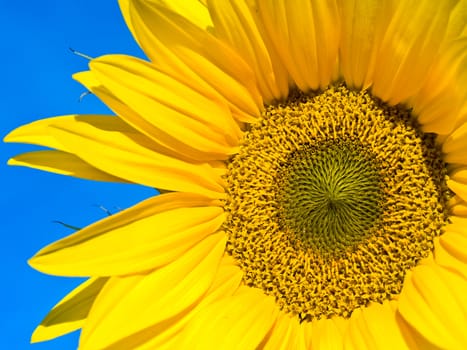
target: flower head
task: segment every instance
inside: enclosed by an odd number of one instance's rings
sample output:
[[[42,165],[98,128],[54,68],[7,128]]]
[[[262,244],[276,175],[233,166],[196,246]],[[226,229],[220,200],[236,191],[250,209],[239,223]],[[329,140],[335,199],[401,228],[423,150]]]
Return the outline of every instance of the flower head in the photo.
[[[45,119],[20,127],[8,135],[5,141],[35,143],[52,149],[14,156],[9,164],[22,165],[93,180],[135,183],[160,189],[163,193],[89,226],[39,251],[29,262],[37,270],[56,275],[91,277],[56,305],[33,334],[33,341],[47,340],[81,328],[80,349],[135,348],[348,349],[459,349],[466,344],[467,290],[467,163],[466,66],[466,1],[419,1],[333,0],[311,1],[223,0],[201,1],[120,0],[120,7],[131,32],[150,60],[112,54],[90,60],[90,70],[73,76],[114,111],[115,115],[71,115]]]

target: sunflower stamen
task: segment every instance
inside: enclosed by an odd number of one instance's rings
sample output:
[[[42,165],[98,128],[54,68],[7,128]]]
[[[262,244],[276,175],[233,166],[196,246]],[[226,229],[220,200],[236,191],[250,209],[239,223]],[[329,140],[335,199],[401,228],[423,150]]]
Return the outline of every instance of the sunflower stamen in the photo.
[[[397,297],[401,290],[405,274],[433,249],[433,238],[439,235],[448,218],[447,204],[450,194],[446,184],[446,166],[436,145],[434,135],[421,132],[409,110],[402,106],[390,107],[363,91],[355,92],[340,84],[318,94],[293,94],[282,104],[267,107],[261,120],[246,132],[240,151],[228,164],[227,180],[229,197],[224,207],[229,216],[223,228],[228,234],[227,252],[235,259],[244,272],[244,284],[264,290],[266,294],[275,296],[277,305],[287,312],[294,314],[302,321],[334,316],[349,317],[354,309]]]

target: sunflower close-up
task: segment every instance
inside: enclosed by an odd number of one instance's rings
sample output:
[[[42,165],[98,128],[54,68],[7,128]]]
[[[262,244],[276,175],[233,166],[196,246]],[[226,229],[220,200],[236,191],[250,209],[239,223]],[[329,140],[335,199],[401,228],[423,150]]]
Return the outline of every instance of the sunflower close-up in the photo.
[[[89,69],[72,76],[113,111],[112,115],[64,115],[39,120],[15,129],[4,138],[6,142],[29,143],[46,148],[12,157],[8,163],[91,180],[136,184],[156,189],[161,193],[96,222],[40,250],[28,263],[36,270],[53,275],[89,278],[57,303],[32,334],[32,342],[46,341],[80,329],[79,349],[459,349],[467,348],[467,0],[206,0],[119,0],[120,9],[130,31],[147,58],[143,59],[116,53],[89,59]]]

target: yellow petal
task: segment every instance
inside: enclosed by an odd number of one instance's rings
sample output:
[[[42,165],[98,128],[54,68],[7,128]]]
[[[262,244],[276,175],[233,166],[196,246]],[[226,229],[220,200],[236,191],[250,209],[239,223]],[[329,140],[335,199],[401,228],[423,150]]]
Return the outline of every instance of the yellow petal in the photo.
[[[462,202],[462,203],[457,204],[450,208],[450,211],[452,215],[463,217],[467,217],[467,204],[466,202]]]
[[[4,142],[10,142],[32,144],[65,151],[67,149],[55,139],[50,133],[48,128],[50,124],[56,121],[66,120],[73,116],[58,116],[60,117],[45,118],[19,127],[12,131],[4,138]]]
[[[463,234],[467,233],[466,232],[467,218],[462,217],[458,216],[450,216],[449,219],[450,223],[448,223],[444,228],[443,226],[443,231],[451,231]]]
[[[210,18],[209,13],[206,7],[206,4],[198,0],[172,0],[168,1],[158,0],[148,0],[153,3],[165,7],[174,11],[185,17],[189,18],[192,23],[203,29],[205,29],[212,26],[212,22]],[[135,40],[142,46],[139,38],[136,34],[134,28],[136,24],[130,12],[131,0],[118,0],[123,17]]]
[[[213,194],[211,190],[222,191],[221,187],[208,179],[203,180],[199,179],[204,176],[218,178],[220,172],[211,169],[209,165],[196,165],[179,161],[175,158],[166,156],[158,153],[158,145],[118,118],[112,116],[98,115],[70,115],[43,119],[17,128],[4,138],[6,142],[15,142],[30,143],[61,150],[74,154],[83,160],[82,171],[86,167],[90,168],[94,165],[96,172],[109,173],[108,178],[124,178],[124,174],[130,177],[136,176],[136,179],[126,178],[119,181],[137,182],[153,187],[165,188],[162,184],[158,186],[154,180],[161,180],[170,186],[170,182],[175,183],[181,180],[174,177],[174,173],[179,173],[178,177],[185,177],[187,183],[183,186],[190,192],[198,192],[194,188],[203,183],[208,187],[208,193],[203,188],[201,192]],[[115,155],[118,159],[107,159],[111,163],[117,160],[122,171],[118,172],[119,168],[106,163],[104,159]],[[153,173],[163,175],[169,171],[171,162],[179,170],[172,168],[173,172],[159,179]],[[142,168],[138,174],[135,164],[138,160]],[[98,149],[104,153],[101,158],[95,153]],[[94,149],[93,142],[104,143]],[[154,165],[159,168],[150,174],[151,169]],[[88,142],[77,136],[80,134],[88,139]],[[56,164],[57,172],[60,168],[60,164]],[[143,164],[158,162],[159,166],[155,164]],[[57,130],[58,125],[63,130]],[[125,167],[125,162],[131,163]],[[60,138],[66,142],[59,142]],[[126,149],[121,148],[126,144]],[[186,166],[185,170],[179,169]],[[112,150],[112,144],[116,149]],[[139,158],[137,153],[141,153]],[[82,152],[85,156],[81,156]]]
[[[7,161],[9,165],[25,166],[49,172],[97,181],[120,182],[128,182],[124,180],[101,171],[93,167],[76,156],[72,154],[60,151],[48,150],[39,151],[24,153],[14,157]]]
[[[154,144],[152,147],[159,153],[175,158],[190,162],[196,162],[209,161],[213,156],[199,151],[178,140],[150,123],[126,105],[115,96],[99,82],[92,71],[85,71],[73,75],[73,77],[91,91],[99,98],[123,120],[137,130],[151,139]]]
[[[207,164],[194,164],[163,155],[152,149],[153,143],[143,135],[137,132],[118,118],[113,117],[85,116],[79,116],[64,120],[58,120],[49,125],[48,132],[71,152],[98,169],[131,182],[172,191],[182,191],[198,193],[218,198],[223,191],[222,182],[217,171]]]
[[[463,37],[467,36],[467,0],[461,0],[457,2],[456,6],[451,13],[449,20],[448,27],[447,25],[446,35],[445,39],[446,45],[450,45],[451,41],[463,36]]]
[[[336,321],[333,319],[321,319],[312,321],[311,331],[312,337],[312,349],[324,350],[333,349],[344,349],[344,339],[343,334],[339,328]]]
[[[419,265],[407,274],[399,300],[399,311],[406,321],[424,337],[437,346],[448,349],[462,349],[467,342],[467,334],[464,329],[467,322],[467,302],[465,298],[467,294],[467,280],[459,275],[433,263]]]
[[[224,298],[232,295],[237,289],[241,281],[243,275],[240,269],[228,262],[228,259],[224,256],[214,278],[211,286],[199,302],[191,308],[184,310],[177,315],[137,333],[122,339],[115,345],[116,348],[129,349],[166,349],[168,350],[177,349],[177,343],[183,329],[187,322],[194,317],[199,310],[205,306]]]
[[[455,195],[450,199],[448,203],[450,214],[453,217],[466,217],[467,215],[467,203],[462,200],[459,196]]]
[[[451,191],[452,191],[464,201],[466,201],[467,199],[467,185],[463,183],[449,179],[445,182]]]
[[[340,0],[339,3],[341,22],[341,43],[339,49],[339,58],[342,74],[347,84],[359,88],[366,89],[373,83],[373,73],[375,69],[377,55],[381,41],[390,19],[394,10],[391,2],[378,0]]]
[[[465,184],[467,184],[467,167],[463,166],[459,166],[457,167],[452,167],[452,169],[450,169],[449,176],[449,177],[455,181]]]
[[[120,10],[127,26],[136,42],[141,46],[141,45],[136,37],[135,33],[134,28],[133,22],[131,18],[130,11],[131,0],[118,0]]]
[[[273,43],[275,40],[275,38],[268,35],[264,24],[259,17],[258,12],[259,14],[258,4],[250,0],[246,0],[247,5],[250,7],[250,11],[252,15],[257,26],[257,28],[263,39],[265,45],[268,51],[274,74],[276,86],[278,86],[280,91],[280,95],[283,100],[288,96],[289,92],[289,87],[292,83],[292,80],[277,51]],[[271,101],[271,103],[275,103],[277,101]]]
[[[337,61],[337,53],[339,42],[339,20],[336,2],[330,1],[291,1],[283,0],[274,2],[265,0],[258,2],[259,15],[264,24],[271,41],[295,83],[303,91],[313,90],[326,87],[330,83]]]
[[[114,95],[155,127],[193,148],[212,155],[212,159],[225,159],[228,155],[233,154],[238,143],[241,132],[226,106],[210,96],[204,96],[176,78],[168,75],[149,63],[129,56],[119,55],[111,55],[101,57],[90,62],[90,67],[100,82]]]
[[[452,225],[449,225],[445,228],[446,232],[440,238],[435,239],[434,260],[440,265],[458,273],[467,279],[467,233],[465,227],[463,227],[464,232],[460,233],[451,230]]]
[[[375,346],[373,341],[369,333],[369,331],[366,327],[366,323],[363,317],[362,313],[362,309],[357,309],[353,311],[353,312],[351,317],[349,321],[349,325],[347,331],[345,335],[345,345],[349,350],[360,349],[365,350]]]
[[[440,54],[440,56],[434,63],[421,90],[414,95],[410,102],[414,114],[421,125],[424,132],[433,132],[444,135],[451,132],[462,115],[462,110],[466,104],[467,92],[465,88],[467,84],[467,38],[450,43]]]
[[[200,303],[200,307],[211,304],[220,300],[227,296],[231,296],[236,292],[240,285],[243,277],[243,272],[236,264],[235,260],[230,256],[225,253],[222,260],[213,282],[209,290]]]
[[[396,309],[391,307],[389,300],[382,304],[374,303],[368,306],[354,311],[350,319],[346,335],[346,349],[364,350],[366,349],[391,350],[396,349],[400,350],[409,349],[413,349],[413,343],[408,343],[403,334],[403,330],[399,326],[396,317]]]
[[[139,135],[137,131],[117,117],[108,115],[64,115],[62,116],[52,117],[39,120],[33,122],[19,127],[8,134],[4,139],[5,142],[11,142],[33,144],[56,149],[63,151],[69,151],[66,146],[55,137],[50,127],[59,125],[72,124],[78,121],[86,122],[94,125],[100,129],[117,133],[120,132],[127,134],[132,139],[139,144],[150,149],[154,147],[153,143],[143,135]]]
[[[260,290],[248,287],[240,287],[234,295],[209,305],[199,311],[187,325],[184,331],[178,348],[183,349],[210,349],[215,343],[215,348],[220,349],[255,349],[261,342],[273,325],[278,314],[278,310],[272,297],[267,296]]]
[[[139,272],[167,264],[181,256],[189,249],[203,239],[216,231],[225,220],[222,207],[210,206],[211,201],[198,195],[175,192],[159,195],[144,201],[126,210],[106,218],[46,247],[40,251],[30,260],[30,264],[36,269],[51,274],[70,276],[81,276],[98,275],[102,276],[119,275]]]
[[[455,0],[447,0],[443,1],[398,1],[393,13],[384,14],[391,18],[383,36],[377,57],[376,57],[372,91],[375,95],[392,104],[396,104],[406,100],[416,93],[422,86],[437,55],[445,35],[446,29],[450,14],[456,2]]]
[[[313,326],[311,322],[302,322],[300,325],[300,330],[302,334],[303,340],[304,345],[305,345],[304,349],[312,349],[313,339],[312,326]]]
[[[158,4],[163,4],[172,10],[176,13],[190,20],[194,24],[200,28],[207,29],[213,26],[206,4],[199,0],[150,0],[147,2],[152,2]]]
[[[395,299],[389,302],[391,308],[395,313],[395,318],[397,325],[405,339],[411,350],[443,350],[430,342],[425,338],[415,329],[403,318],[398,310],[398,303]]]
[[[259,89],[266,102],[285,97],[288,93],[287,79],[278,75],[282,72],[276,69],[269,52],[260,29],[257,24],[258,20],[254,12],[250,10],[247,4],[244,0],[240,0],[233,2],[229,2],[218,0],[213,0],[208,2],[208,8],[214,24],[214,34],[218,37],[232,46],[254,70]]]
[[[307,349],[305,343],[304,335],[297,316],[290,316],[281,312],[277,318],[276,322],[262,343],[259,347],[260,349],[271,350],[287,350],[291,349],[298,350],[303,350]]]
[[[147,328],[170,318],[189,308],[200,300],[211,284],[220,262],[225,249],[226,237],[224,232],[211,236],[202,241],[181,257],[170,264],[165,266],[146,275],[126,290],[125,296],[121,294],[121,289],[117,287],[117,292],[114,296],[112,285],[127,277],[112,279],[102,291],[90,313],[82,333],[80,348],[85,349],[102,349],[126,337],[133,335],[137,336],[138,332],[143,331]],[[113,308],[108,308],[109,300],[114,300]],[[100,300],[104,300],[103,308],[99,306]]]
[[[450,230],[456,232],[463,233],[465,232],[465,228],[467,224],[467,218],[460,217],[454,216],[452,216],[449,218],[452,224],[450,224],[446,227]]]
[[[198,28],[186,19],[155,2],[140,1],[133,1],[130,8],[136,32],[139,37],[144,49],[151,61],[171,75],[183,81],[192,88],[207,96],[211,96],[227,105],[238,118],[243,121],[254,121],[259,114],[259,110],[262,106],[262,100],[257,89],[254,75],[250,67],[244,63],[241,57],[224,43],[205,31]]]
[[[74,331],[82,327],[94,302],[95,299],[107,281],[107,278],[91,278],[80,285],[67,295],[58,303],[54,307],[35,330],[31,338],[31,342],[35,343],[52,339]]]
[[[467,157],[465,156],[467,153],[467,122],[462,125],[453,131],[444,141],[442,145],[442,150],[445,154],[444,153],[444,158],[445,162],[452,163],[457,163],[467,165]]]

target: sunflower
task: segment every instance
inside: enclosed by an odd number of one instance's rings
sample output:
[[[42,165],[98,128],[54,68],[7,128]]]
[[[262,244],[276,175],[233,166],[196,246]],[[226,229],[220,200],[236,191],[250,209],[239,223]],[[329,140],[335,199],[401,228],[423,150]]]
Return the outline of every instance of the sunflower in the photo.
[[[80,349],[258,349],[463,349],[467,343],[467,137],[467,52],[467,1],[330,0],[316,1],[219,0],[205,1],[120,0],[120,7],[129,29],[150,60],[112,54],[90,60],[89,70],[73,76],[112,109],[115,115],[67,115],[40,120],[16,129],[6,137],[6,141],[37,144],[49,148],[13,157],[10,163],[93,180],[135,183],[159,189],[162,193],[85,228],[40,250],[29,262],[35,269],[52,275],[90,277],[55,306],[32,335],[32,342],[44,341],[81,328]]]

